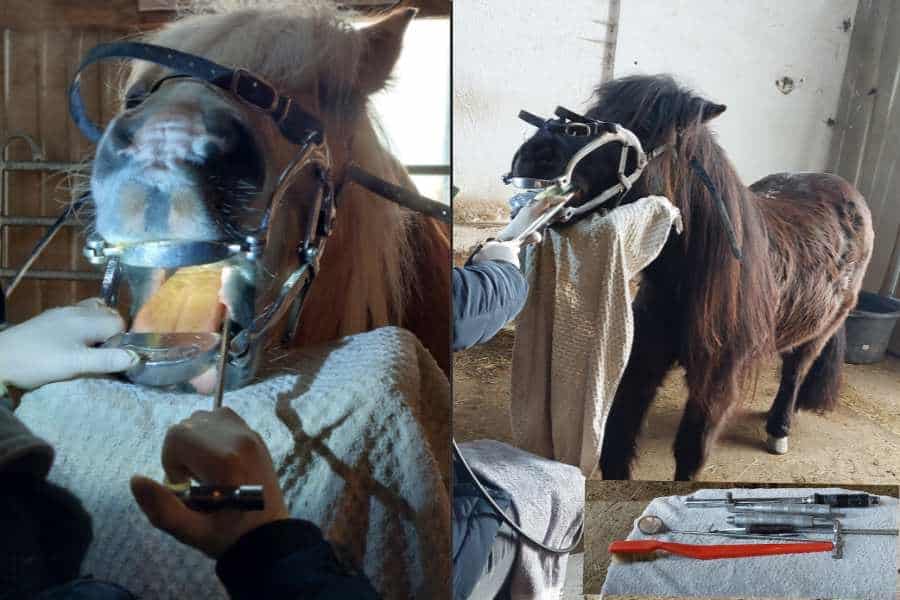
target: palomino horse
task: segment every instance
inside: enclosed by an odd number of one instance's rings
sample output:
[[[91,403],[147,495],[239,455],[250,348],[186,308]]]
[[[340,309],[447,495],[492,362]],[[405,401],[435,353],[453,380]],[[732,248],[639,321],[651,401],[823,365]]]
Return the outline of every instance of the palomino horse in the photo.
[[[608,417],[600,464],[605,479],[628,479],[636,452],[636,441],[644,416],[667,372],[677,363],[685,367],[689,396],[675,442],[676,480],[692,479],[703,466],[710,446],[738,398],[743,386],[767,357],[779,352],[783,362],[780,387],[769,413],[766,427],[770,451],[785,453],[792,415],[797,409],[832,409],[838,397],[845,344],[844,321],[854,305],[872,251],[873,233],[869,210],[859,192],[838,176],[821,173],[775,174],[746,188],[705,123],[723,113],[726,107],[706,100],[681,87],[670,76],[632,76],[611,81],[598,87],[587,118],[620,124],[635,133],[646,151],[664,148],[648,165],[622,201],[626,202],[649,195],[665,195],[682,211],[684,235],[671,237],[658,259],[645,270],[634,302],[635,334],[633,349]],[[560,140],[543,130],[525,142],[513,160],[512,175],[549,179],[559,174],[571,155]],[[620,149],[610,143],[580,162],[573,178],[585,201],[615,183]]]
[[[237,7],[182,18],[145,38],[148,43],[194,55],[262,78],[282,95],[321,123],[330,160],[330,178],[334,183],[337,217],[291,344],[312,344],[388,325],[404,326],[420,338],[446,372],[449,368],[449,234],[445,226],[381,198],[347,180],[348,165],[355,164],[387,181],[408,188],[414,187],[403,166],[381,145],[369,114],[369,96],[383,88],[400,54],[403,33],[416,11],[400,10],[365,28],[357,29],[341,18],[336,8],[320,2],[245,9]],[[125,109],[109,123],[98,145],[91,183],[96,213],[94,229],[107,242],[126,245],[162,240],[179,242],[229,239],[259,221],[264,207],[297,153],[297,145],[286,139],[272,115],[237,101],[230,93],[189,77],[167,77],[169,70],[149,62],[136,62],[124,88]],[[286,209],[269,223],[265,261],[272,283],[266,307],[295,266],[303,229],[304,207],[314,200],[319,183],[311,170],[296,177],[279,203]],[[209,320],[210,332],[222,321]]]

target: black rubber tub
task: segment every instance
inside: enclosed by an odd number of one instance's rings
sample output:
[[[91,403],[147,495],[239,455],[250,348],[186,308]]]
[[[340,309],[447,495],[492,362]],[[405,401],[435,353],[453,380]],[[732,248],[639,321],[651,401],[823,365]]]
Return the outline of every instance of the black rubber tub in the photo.
[[[847,343],[846,362],[856,364],[868,364],[878,362],[883,359],[895,325],[900,317],[900,300],[861,290],[857,306],[850,314],[846,322]]]

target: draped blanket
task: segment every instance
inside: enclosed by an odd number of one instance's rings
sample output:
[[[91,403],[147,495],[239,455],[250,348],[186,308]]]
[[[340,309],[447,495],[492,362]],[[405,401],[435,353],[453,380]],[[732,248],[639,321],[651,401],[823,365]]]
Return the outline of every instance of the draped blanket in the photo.
[[[597,469],[606,419],[617,387],[627,363],[633,339],[633,321],[629,281],[659,255],[673,227],[681,231],[680,211],[664,197],[650,196],[615,209],[607,215],[594,214],[570,226],[547,231],[540,246],[530,249],[527,258],[528,300],[517,321],[512,368],[512,427],[516,446],[545,457],[579,467],[587,478]]]
[[[265,375],[259,383],[225,394],[224,402],[258,431],[269,447],[292,516],[315,522],[338,549],[357,560],[384,598],[437,598],[449,595],[449,445],[450,399],[448,382],[432,358],[411,333],[397,328],[385,328],[311,348],[300,349],[278,359],[274,374]],[[49,478],[76,493],[93,517],[94,539],[82,571],[120,584],[148,598],[225,598],[225,593],[214,573],[214,561],[151,527],[131,496],[128,480],[136,472],[163,480],[159,454],[167,428],[198,410],[211,409],[211,396],[179,394],[106,379],[86,379],[48,385],[26,395],[17,414],[39,436],[56,446],[56,460]]]

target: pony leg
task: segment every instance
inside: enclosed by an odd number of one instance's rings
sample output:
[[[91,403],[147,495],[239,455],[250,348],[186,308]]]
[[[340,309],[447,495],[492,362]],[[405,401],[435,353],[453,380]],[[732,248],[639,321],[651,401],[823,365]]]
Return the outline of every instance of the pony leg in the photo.
[[[705,464],[710,447],[717,437],[720,428],[736,402],[739,388],[735,369],[723,367],[714,375],[715,379],[711,382],[697,383],[692,381],[691,372],[688,372],[689,398],[679,427],[674,446],[674,452],[676,463],[675,480],[680,481],[692,480]],[[706,371],[709,367],[703,367],[700,371]]]
[[[637,450],[637,438],[646,413],[656,394],[658,388],[676,360],[678,343],[666,326],[667,319],[662,313],[665,309],[658,302],[648,307],[645,303],[649,294],[649,283],[642,285],[635,303],[635,336],[631,354],[621,382],[617,389],[605,428],[600,463],[603,479],[630,479],[632,466]]]
[[[766,425],[768,450],[775,454],[785,454],[788,450],[788,439],[793,415],[798,407],[798,394],[810,370],[819,358],[827,344],[836,349],[834,355],[840,354],[841,340],[837,336],[843,335],[843,330],[839,329],[831,340],[825,336],[803,345],[792,352],[783,355],[783,362],[779,389],[768,415]],[[839,383],[835,383],[833,393],[835,399]],[[835,376],[837,382],[840,374],[838,369]]]

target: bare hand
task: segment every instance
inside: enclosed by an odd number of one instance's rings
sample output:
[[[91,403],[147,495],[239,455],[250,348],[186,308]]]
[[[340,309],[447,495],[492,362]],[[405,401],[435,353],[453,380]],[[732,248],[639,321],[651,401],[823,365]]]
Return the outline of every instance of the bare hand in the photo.
[[[263,484],[265,508],[261,511],[241,511],[226,509],[208,513],[192,511],[167,487],[147,477],[136,475],[131,479],[131,488],[136,501],[151,523],[187,545],[197,548],[213,558],[218,558],[243,535],[264,524],[289,517],[268,450],[261,437],[235,412],[226,407],[211,411],[198,411],[168,430],[162,449],[162,463],[168,482],[179,483],[195,480],[203,483],[222,485]]]

